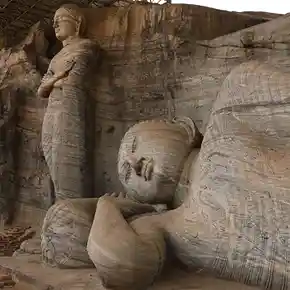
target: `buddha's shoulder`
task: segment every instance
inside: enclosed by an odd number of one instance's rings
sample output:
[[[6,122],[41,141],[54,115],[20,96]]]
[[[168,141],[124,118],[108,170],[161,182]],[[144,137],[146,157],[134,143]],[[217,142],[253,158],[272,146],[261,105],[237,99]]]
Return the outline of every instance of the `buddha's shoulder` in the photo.
[[[54,57],[52,60],[52,63],[56,63],[61,62],[68,59],[73,59],[76,57],[89,54],[90,55],[97,53],[99,48],[98,47],[96,43],[89,39],[80,39],[77,41],[75,41],[62,48]]]
[[[97,49],[97,47],[98,47],[96,42],[92,41],[93,40],[86,38],[82,38],[84,39],[80,39],[76,44],[77,45],[84,48],[91,49]]]

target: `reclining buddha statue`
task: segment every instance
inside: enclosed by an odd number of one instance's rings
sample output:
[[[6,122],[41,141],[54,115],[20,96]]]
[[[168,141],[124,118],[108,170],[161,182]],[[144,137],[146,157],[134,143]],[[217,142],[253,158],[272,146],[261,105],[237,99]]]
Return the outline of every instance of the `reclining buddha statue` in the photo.
[[[166,256],[166,247],[170,249],[182,263],[193,269],[201,269],[216,276],[258,286],[265,289],[290,289],[289,270],[289,255],[290,185],[290,141],[290,130],[288,124],[290,120],[289,75],[255,61],[243,64],[232,70],[226,79],[215,102],[199,154],[190,171],[188,195],[182,205],[175,209],[153,215],[142,216],[128,223],[124,217],[122,204],[115,198],[109,196],[101,197],[98,202],[87,246],[89,255],[95,266],[104,286],[109,289],[146,289],[155,279],[162,269]],[[151,136],[147,143],[141,132],[135,141],[131,137],[132,145],[141,141],[158,148],[158,134]],[[168,159],[160,157],[154,160],[153,175],[156,168],[168,168]],[[171,186],[158,180],[158,194],[162,195]],[[165,149],[168,156],[175,156],[175,151],[169,146]],[[167,171],[168,177],[174,178],[173,171]],[[130,136],[132,129],[125,136]],[[145,156],[146,164],[149,156]],[[179,168],[175,166],[176,173]]]
[[[120,178],[131,199],[120,196],[102,196],[96,203],[96,212],[89,217],[94,220],[88,230],[89,234],[87,244],[88,257],[95,267],[104,287],[108,289],[148,289],[162,270],[169,252],[173,253],[182,263],[193,269],[201,269],[205,272],[222,278],[235,280],[246,284],[257,285],[264,289],[290,289],[289,268],[289,258],[290,182],[290,130],[288,124],[290,120],[289,75],[262,63],[252,61],[241,65],[232,70],[224,82],[214,104],[199,154],[192,160],[190,153],[194,145],[193,130],[183,122],[150,121],[135,125],[128,130],[123,139],[120,149],[118,164]],[[151,203],[170,203],[178,189],[180,179],[186,180],[182,188],[187,192],[181,202],[165,211],[155,213]],[[49,218],[53,215],[48,212],[43,230],[43,242],[56,219]]]

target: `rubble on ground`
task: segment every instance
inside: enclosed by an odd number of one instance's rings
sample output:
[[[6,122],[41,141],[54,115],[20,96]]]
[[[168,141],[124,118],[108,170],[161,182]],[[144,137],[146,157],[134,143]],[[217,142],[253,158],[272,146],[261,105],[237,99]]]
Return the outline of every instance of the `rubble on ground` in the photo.
[[[4,229],[0,232],[0,256],[12,256],[12,255],[20,246],[24,241],[30,239],[35,235],[35,231],[30,227],[25,227],[15,226],[17,227],[12,227]]]

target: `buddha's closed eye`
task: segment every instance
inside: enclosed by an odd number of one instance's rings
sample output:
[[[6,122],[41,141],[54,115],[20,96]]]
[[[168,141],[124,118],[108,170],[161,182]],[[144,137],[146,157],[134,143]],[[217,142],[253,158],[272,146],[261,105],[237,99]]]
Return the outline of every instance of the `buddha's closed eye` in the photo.
[[[137,148],[137,138],[135,137],[132,143],[132,150],[131,150],[133,154],[136,150]]]
[[[127,161],[126,160],[123,164],[123,166],[122,166],[125,177],[124,178],[125,183],[129,183],[128,182],[131,176],[132,170],[132,168],[129,162]]]

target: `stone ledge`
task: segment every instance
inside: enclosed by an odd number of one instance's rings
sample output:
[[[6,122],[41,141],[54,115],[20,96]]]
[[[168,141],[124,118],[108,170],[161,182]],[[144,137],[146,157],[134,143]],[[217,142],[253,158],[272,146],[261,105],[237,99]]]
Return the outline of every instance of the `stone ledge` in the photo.
[[[52,268],[46,266],[41,263],[39,255],[24,255],[13,257],[0,257],[0,270],[1,270],[7,273],[11,273],[15,282],[29,284],[33,289],[42,290],[71,290],[75,289],[82,290],[102,290],[100,283],[98,286],[98,278],[96,272],[92,269],[71,270]]]
[[[93,269],[70,270],[53,268],[48,267],[41,264],[39,255],[24,255],[16,257],[0,257],[0,270],[11,273],[15,282],[19,285],[24,284],[31,290],[103,290],[95,270]],[[185,272],[179,269],[171,269],[164,274],[149,290],[233,290],[253,290],[259,288],[251,287],[233,282],[217,279],[194,273]]]

